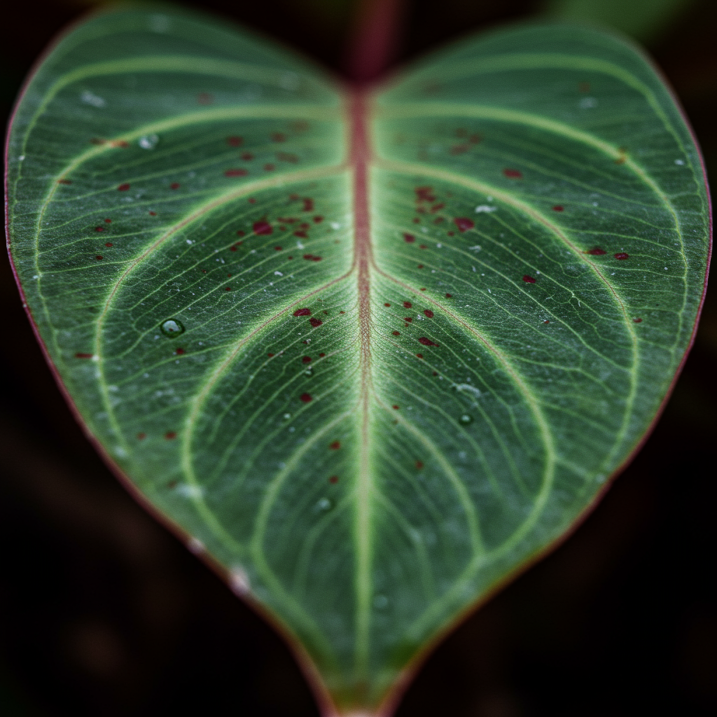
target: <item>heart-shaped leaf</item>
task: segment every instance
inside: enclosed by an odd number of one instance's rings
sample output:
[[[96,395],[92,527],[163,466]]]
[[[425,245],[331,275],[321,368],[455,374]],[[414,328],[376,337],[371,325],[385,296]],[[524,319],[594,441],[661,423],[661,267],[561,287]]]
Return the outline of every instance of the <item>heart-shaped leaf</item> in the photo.
[[[188,14],[131,9],[98,15],[63,38],[36,71],[21,99],[10,130],[8,176],[11,254],[32,319],[47,353],[87,430],[145,499],[191,538],[190,545],[224,567],[235,590],[274,616],[319,677],[331,712],[377,711],[422,651],[480,599],[559,539],[596,499],[610,477],[635,451],[663,403],[690,343],[703,293],[709,244],[707,195],[697,148],[667,89],[635,49],[608,35],[569,26],[533,26],[469,41],[427,62],[376,94],[341,90],[314,68],[253,38]]]

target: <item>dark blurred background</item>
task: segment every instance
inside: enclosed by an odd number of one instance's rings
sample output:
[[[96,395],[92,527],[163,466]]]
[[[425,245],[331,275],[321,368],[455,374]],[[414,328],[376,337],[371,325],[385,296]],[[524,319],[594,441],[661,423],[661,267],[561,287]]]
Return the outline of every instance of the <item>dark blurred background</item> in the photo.
[[[218,578],[132,500],[90,446],[59,393],[25,317],[6,257],[0,263],[0,471],[0,714],[4,717],[71,715],[101,717],[189,714],[216,717],[316,717],[314,701],[286,646],[267,625],[233,595]],[[565,544],[514,582],[452,633],[429,658],[405,696],[396,717],[630,717],[667,714],[683,717],[717,715],[717,586],[715,581],[717,520],[717,295],[707,298],[696,342],[666,410],[650,439],[594,512]],[[646,44],[676,91],[692,123],[713,177],[717,176],[717,1],[703,0],[403,0],[394,60],[404,62],[453,38],[511,20],[539,16],[597,20],[611,24]],[[355,0],[214,0],[193,3],[284,41],[341,74],[347,67],[347,48],[358,24]],[[68,0],[13,0],[0,14],[0,112],[8,116],[25,74],[54,35],[97,3]]]

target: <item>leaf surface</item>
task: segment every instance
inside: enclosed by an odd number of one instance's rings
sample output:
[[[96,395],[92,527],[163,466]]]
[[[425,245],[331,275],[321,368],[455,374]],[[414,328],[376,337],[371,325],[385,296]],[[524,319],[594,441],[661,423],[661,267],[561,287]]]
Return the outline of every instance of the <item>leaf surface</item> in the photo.
[[[500,32],[453,47],[372,94],[344,91],[310,65],[245,34],[190,14],[125,10],[96,16],[60,40],[30,81],[16,111],[8,142],[8,213],[11,256],[32,318],[52,363],[90,434],[148,501],[191,537],[190,545],[224,567],[235,590],[269,611],[309,659],[339,713],[378,708],[421,651],[471,606],[567,532],[636,448],[660,409],[691,340],[703,292],[709,247],[708,200],[697,149],[675,103],[644,57],[612,36],[569,26],[538,26]]]

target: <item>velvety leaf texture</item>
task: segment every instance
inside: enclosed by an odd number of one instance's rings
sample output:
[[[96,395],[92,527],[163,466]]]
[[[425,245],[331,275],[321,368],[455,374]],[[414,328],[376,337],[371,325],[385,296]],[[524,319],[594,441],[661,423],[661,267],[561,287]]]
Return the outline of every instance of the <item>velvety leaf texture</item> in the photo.
[[[690,342],[703,293],[709,245],[708,199],[698,152],[674,100],[638,51],[613,36],[572,26],[529,26],[463,42],[371,94],[346,91],[308,64],[249,35],[191,14],[131,9],[97,15],[65,36],[43,61],[23,94],[10,129],[8,171],[10,251],[30,313],[47,353],[88,431],[146,499],[191,538],[190,546],[226,568],[234,590],[268,610],[306,654],[340,713],[377,707],[417,655],[472,605],[565,533],[635,450],[660,409]]]

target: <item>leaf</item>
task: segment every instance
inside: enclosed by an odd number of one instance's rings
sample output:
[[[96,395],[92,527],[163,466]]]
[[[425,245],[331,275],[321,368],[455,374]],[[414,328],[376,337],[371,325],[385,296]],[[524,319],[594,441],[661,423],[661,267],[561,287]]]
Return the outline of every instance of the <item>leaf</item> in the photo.
[[[373,95],[344,92],[311,66],[256,39],[189,13],[124,10],[96,16],[63,38],[34,74],[18,105],[9,136],[8,207],[12,259],[39,338],[88,432],[146,501],[189,537],[189,546],[222,567],[235,591],[275,618],[301,654],[331,712],[378,711],[427,649],[469,609],[566,534],[635,451],[663,404],[693,335],[705,281],[709,243],[708,202],[698,151],[670,94],[638,51],[607,35],[570,26],[534,26],[486,35],[429,60]]]

